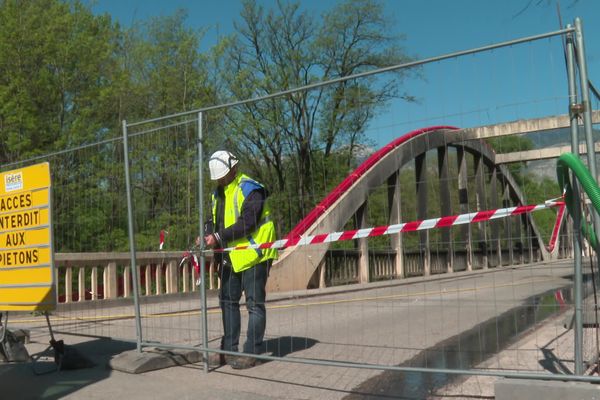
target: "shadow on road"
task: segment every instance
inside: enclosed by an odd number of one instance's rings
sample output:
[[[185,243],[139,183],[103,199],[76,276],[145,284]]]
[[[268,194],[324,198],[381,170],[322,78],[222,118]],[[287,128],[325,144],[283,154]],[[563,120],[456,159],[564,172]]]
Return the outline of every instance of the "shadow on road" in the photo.
[[[284,357],[291,353],[308,349],[318,343],[318,341],[314,339],[304,337],[286,336],[264,340],[265,353],[269,353],[273,356],[278,357]]]
[[[58,371],[54,360],[52,351],[46,351],[42,353],[32,354],[32,357],[42,356],[37,362],[0,364],[0,399],[59,399],[69,394],[73,393],[86,386],[105,379],[113,372],[106,367],[108,361],[111,357],[124,351],[135,349],[135,344],[107,339],[97,339],[79,344],[68,345],[69,349],[79,354],[92,362],[94,366],[87,368]]]

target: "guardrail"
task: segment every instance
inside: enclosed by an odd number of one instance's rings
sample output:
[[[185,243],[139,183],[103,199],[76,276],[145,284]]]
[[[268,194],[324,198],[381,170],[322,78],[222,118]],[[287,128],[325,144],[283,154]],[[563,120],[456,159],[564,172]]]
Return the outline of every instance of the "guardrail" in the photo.
[[[330,250],[325,258],[324,286],[334,286],[359,282],[359,269],[358,262],[360,250]],[[502,266],[496,253],[477,251],[472,252],[471,266],[473,270],[518,264],[527,264],[537,262],[542,260],[539,248],[530,252],[529,249],[516,249],[511,252],[503,249],[501,258]],[[369,251],[369,274],[371,281],[385,280],[403,278],[397,275],[395,251],[389,250],[379,250],[377,251]],[[430,253],[431,274],[438,274],[468,270],[468,256],[466,250],[453,251],[452,268],[450,270],[450,256],[447,250],[439,250]],[[424,255],[418,251],[403,252],[404,273],[405,277],[421,276],[424,272]],[[562,254],[559,258],[563,258]]]
[[[108,253],[56,253],[55,259],[58,302],[63,303],[94,301],[107,299],[127,298],[133,296],[133,281],[129,253]],[[182,252],[140,252],[135,255],[139,263],[136,267],[138,272],[140,296],[156,296],[167,294],[192,292],[196,290],[197,272],[188,261],[181,264]],[[322,263],[321,282],[316,275],[310,287],[343,285],[359,282],[358,269],[360,250],[330,250]],[[403,278],[396,275],[396,259],[394,250],[369,251],[370,281],[376,281]],[[531,253],[527,249],[513,250],[512,255],[507,251],[502,252],[502,266],[510,265],[511,256],[514,263],[523,264],[539,261],[541,257],[538,251]],[[423,275],[423,256],[418,252],[407,252],[403,254],[405,277]],[[448,273],[450,258],[448,252],[444,250],[431,253],[431,273],[436,274]],[[472,255],[472,269],[500,266],[497,255],[474,251]],[[453,260],[453,272],[467,270],[467,255],[465,250],[454,251]],[[215,289],[219,287],[219,282],[212,264],[212,254],[208,253],[206,267],[208,274],[208,289]],[[562,251],[559,258],[569,257],[568,252]]]
[[[132,272],[130,262],[130,253],[57,253],[55,257],[57,292],[59,302],[64,303],[90,301],[106,299],[125,298],[132,296],[133,290]],[[135,255],[139,263],[136,267],[138,272],[140,296],[149,296],[194,291],[198,275],[194,268],[186,261],[180,266],[183,252],[140,252]],[[207,267],[210,271],[210,289],[215,287],[214,271],[210,267],[212,257],[207,257]]]

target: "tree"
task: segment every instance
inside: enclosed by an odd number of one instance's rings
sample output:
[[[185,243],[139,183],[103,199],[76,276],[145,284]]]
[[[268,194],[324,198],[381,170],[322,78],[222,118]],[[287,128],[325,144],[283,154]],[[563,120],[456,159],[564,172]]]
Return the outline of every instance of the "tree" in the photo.
[[[97,117],[96,100],[110,83],[110,73],[113,27],[108,17],[96,17],[77,1],[67,3],[54,0],[30,1],[4,0],[0,5],[0,159],[3,164],[54,149],[59,149],[96,138],[97,130],[104,125]]]
[[[390,23],[385,17],[381,3],[371,0],[350,0],[336,6],[319,20],[300,10],[299,3],[278,2],[276,9],[267,11],[252,1],[245,1],[240,23],[235,25],[238,35],[229,39],[221,72],[222,86],[226,91],[223,101],[256,97],[405,62],[410,60],[397,45],[399,38],[388,33],[392,31]],[[301,217],[320,199],[311,198],[311,194],[321,189],[321,182],[315,169],[315,153],[322,153],[325,160],[335,152],[345,154],[342,164],[349,168],[354,161],[358,146],[365,142],[364,131],[374,116],[383,110],[389,98],[401,97],[408,101],[414,100],[410,95],[400,93],[401,83],[407,72],[396,72],[392,79],[384,80],[374,77],[345,81],[307,91],[296,92],[280,98],[247,104],[227,110],[222,128],[229,136],[222,141],[242,155],[258,179],[276,184],[276,189],[297,200],[292,214],[294,219]],[[337,182],[326,182],[329,188]]]
[[[186,14],[181,11],[170,17],[159,18],[124,31],[108,15],[96,16],[78,0],[0,0],[0,161],[4,164],[100,141],[98,146],[69,151],[55,158],[50,157],[54,191],[54,220],[57,251],[106,251],[126,249],[127,218],[123,208],[124,200],[123,148],[121,143],[101,141],[121,136],[121,120],[135,121],[196,108],[214,103],[214,90],[208,83],[206,59],[197,49],[203,33],[185,28]],[[197,224],[192,207],[198,178],[194,168],[196,125],[185,125],[180,129],[165,129],[153,135],[137,136],[131,140],[131,151],[138,225],[142,238],[151,237],[155,241],[162,224]],[[189,243],[189,237],[178,238],[181,247]],[[140,244],[146,249],[149,239]]]
[[[126,41],[119,55],[127,90],[122,97],[128,106],[123,110],[128,120],[141,120],[179,113],[215,103],[214,95],[215,91],[208,77],[208,58],[198,50],[203,33],[185,27],[186,12],[180,10],[171,16],[154,18],[125,32]],[[183,247],[190,244],[192,233],[197,232],[197,208],[194,201],[197,191],[196,140],[197,134],[195,122],[186,124],[185,120],[194,121],[194,115],[153,124],[146,124],[131,131],[148,131],[131,139],[132,174],[135,178],[134,195],[138,232],[137,242],[139,249],[150,249],[155,248],[159,230],[167,228],[170,232],[169,243]]]
[[[108,16],[94,16],[89,9],[76,0],[67,2],[55,0],[6,0],[0,2],[0,162],[5,164],[104,139],[110,126],[102,99],[111,92],[115,67],[113,55],[117,29]],[[85,246],[94,246],[94,240],[108,228],[97,223],[99,217],[110,213],[103,198],[97,196],[99,187],[110,175],[97,154],[82,158],[75,152],[68,152],[57,162],[50,158],[54,190],[53,212],[57,242],[54,249],[86,250]],[[99,206],[91,211],[88,199],[97,199]]]
[[[534,146],[532,140],[524,136],[519,136],[514,135],[510,136],[503,136],[495,138],[487,139],[487,141],[494,150],[498,154],[532,150]],[[524,186],[526,177],[523,174],[523,170],[526,164],[525,162],[514,163],[509,164],[508,168],[511,174],[519,184],[520,186]]]

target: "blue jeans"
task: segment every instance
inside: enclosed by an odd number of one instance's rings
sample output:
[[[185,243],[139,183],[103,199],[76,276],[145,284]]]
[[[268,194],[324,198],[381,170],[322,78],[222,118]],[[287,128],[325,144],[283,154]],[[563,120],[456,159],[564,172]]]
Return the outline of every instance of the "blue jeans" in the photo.
[[[224,333],[221,342],[221,349],[229,351],[238,351],[241,324],[240,303],[242,292],[245,292],[246,306],[249,316],[246,341],[244,345],[244,353],[258,354],[261,350],[266,327],[266,310],[265,306],[266,290],[266,285],[269,269],[272,261],[268,260],[239,273],[233,271],[231,264],[225,262],[221,267],[221,280],[220,303]]]

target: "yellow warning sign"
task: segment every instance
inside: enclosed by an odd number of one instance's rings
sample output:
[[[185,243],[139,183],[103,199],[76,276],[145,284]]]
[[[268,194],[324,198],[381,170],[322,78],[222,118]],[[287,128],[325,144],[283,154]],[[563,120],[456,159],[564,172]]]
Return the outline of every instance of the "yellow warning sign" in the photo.
[[[0,251],[6,249],[26,246],[47,245],[50,241],[50,229],[48,226],[47,228],[28,230],[5,232],[0,233]]]
[[[49,164],[43,163],[17,170],[0,173],[0,310],[12,311],[51,310],[55,308],[56,302],[52,245],[51,200],[51,182]]]
[[[34,203],[37,207],[47,205],[48,198],[48,189],[17,193],[8,195],[0,196],[0,213],[11,212],[27,209],[33,207]]]
[[[30,191],[35,189],[46,188],[50,188],[50,176],[49,163],[43,163],[16,170],[1,173],[0,188],[0,196],[26,191]]]
[[[52,278],[50,269],[46,267],[35,267],[29,269],[25,275],[21,269],[0,269],[0,280],[5,287],[13,287],[17,288],[21,286],[35,284],[43,284],[50,285],[52,282]]]
[[[31,287],[9,288],[0,288],[0,309],[7,311],[33,311],[37,310],[42,311],[46,311],[55,309],[56,302],[55,298],[54,285],[46,285],[39,287],[31,285]]]
[[[47,208],[40,209],[33,209],[14,213],[0,214],[0,232],[28,228],[47,226],[49,222],[49,213]]]
[[[27,267],[48,264],[50,264],[50,249],[46,247],[46,248],[37,247],[35,248],[22,248],[6,251],[0,251],[0,270],[5,267],[15,268],[22,267]],[[2,280],[0,285],[4,283]]]

